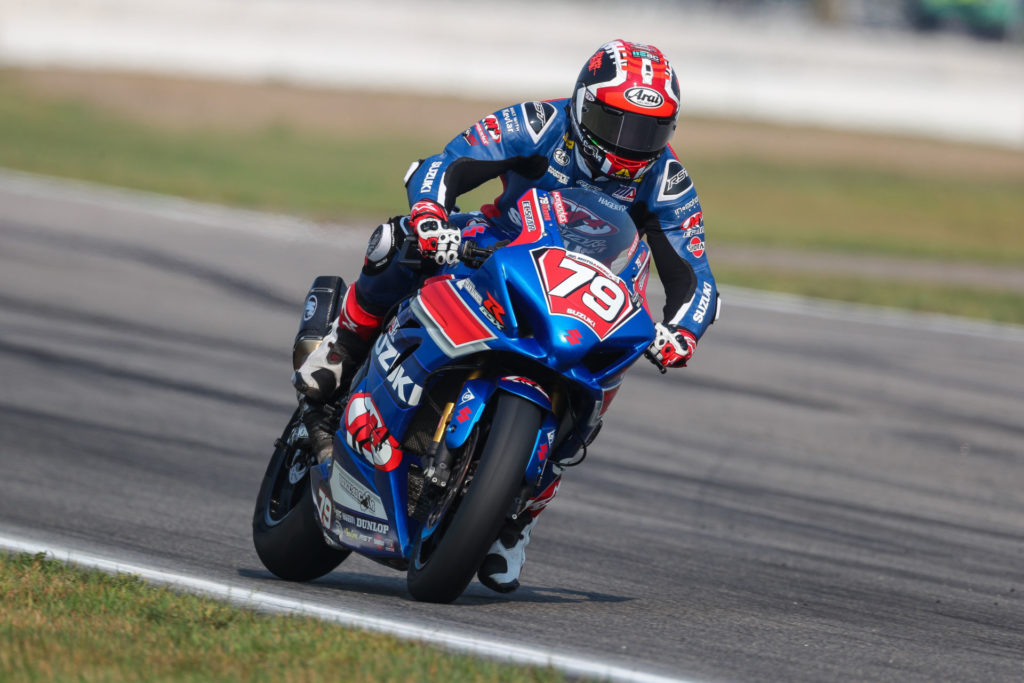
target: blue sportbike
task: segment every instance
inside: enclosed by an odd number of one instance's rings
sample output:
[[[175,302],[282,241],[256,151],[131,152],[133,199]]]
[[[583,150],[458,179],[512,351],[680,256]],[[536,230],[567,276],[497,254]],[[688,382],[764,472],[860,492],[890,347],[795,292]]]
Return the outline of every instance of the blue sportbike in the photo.
[[[307,581],[329,573],[353,551],[406,573],[408,590],[419,601],[452,602],[467,588],[506,518],[526,514],[525,506],[563,467],[576,463],[595,436],[627,369],[644,354],[656,334],[645,300],[651,255],[623,206],[603,194],[581,189],[550,191],[533,189],[518,201],[514,230],[497,228],[477,214],[465,224],[459,262],[442,268],[396,307],[337,408],[333,455],[327,462],[315,462],[298,409],[278,441],[259,493],[253,521],[254,546],[267,569],[283,579]],[[319,320],[322,328],[335,316],[344,284],[338,277],[318,277],[305,303],[304,322]],[[299,338],[292,363],[297,367],[320,337]]]

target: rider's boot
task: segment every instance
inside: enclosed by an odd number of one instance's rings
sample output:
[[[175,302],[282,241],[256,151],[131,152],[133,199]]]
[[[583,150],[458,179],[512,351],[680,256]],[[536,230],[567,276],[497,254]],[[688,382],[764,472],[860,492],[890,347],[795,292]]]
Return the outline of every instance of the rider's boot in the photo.
[[[519,577],[526,560],[525,550],[530,540],[530,534],[541,512],[554,497],[560,485],[560,476],[557,476],[544,490],[529,501],[525,511],[515,519],[511,518],[507,519],[497,538],[489,549],[477,574],[479,579],[486,587],[501,593],[510,593],[520,586]]]
[[[312,451],[318,462],[324,462],[330,458],[333,446],[333,435],[337,427],[337,415],[333,407],[345,389],[345,379],[350,379],[354,371],[364,359],[369,349],[369,340],[379,331],[381,319],[365,312],[356,300],[354,289],[350,287],[346,292],[340,308],[339,316],[317,348],[313,350],[292,376],[292,383],[303,397],[304,408],[302,418],[308,432]]]

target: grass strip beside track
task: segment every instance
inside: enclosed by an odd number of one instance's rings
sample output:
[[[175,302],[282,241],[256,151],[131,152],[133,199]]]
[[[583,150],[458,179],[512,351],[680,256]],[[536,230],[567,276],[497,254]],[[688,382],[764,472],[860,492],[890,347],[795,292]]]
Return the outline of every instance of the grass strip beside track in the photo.
[[[558,671],[525,667],[453,654],[428,646],[330,624],[312,618],[258,614],[215,601],[149,585],[137,578],[72,567],[39,555],[0,553],[0,602],[4,607],[0,623],[0,679],[7,681],[56,680],[278,680],[301,681],[324,680],[369,681],[444,680],[475,681],[564,681]]]
[[[715,261],[715,245],[765,245],[799,255],[803,249],[938,262],[1024,267],[1024,154],[876,137],[845,140],[841,134],[737,124],[723,132],[707,122],[682,122],[682,129],[718,130],[716,134],[677,139],[675,145],[697,182],[708,225],[709,256],[721,283],[1024,324],[1024,292],[985,286],[929,281],[909,283],[845,273],[820,274]],[[366,109],[361,118],[336,125],[310,124],[297,113],[276,114],[262,122],[231,125],[233,111],[240,120],[264,105],[258,88],[207,86],[206,96],[230,90],[238,105],[204,119],[193,112],[173,126],[133,100],[130,112],[98,104],[81,93],[58,95],[29,87],[24,72],[0,71],[0,166],[248,207],[367,224],[407,210],[401,179],[410,161],[433,153],[447,141],[438,129],[457,131],[482,113],[466,103],[464,119],[446,109],[451,123],[430,119],[429,128],[416,129],[417,111],[384,95],[354,97],[350,107],[330,101],[340,112]],[[473,208],[497,194],[496,180],[459,201],[464,208]],[[297,90],[284,98],[303,99],[305,110],[317,106],[309,92]],[[770,151],[757,145],[774,135],[777,139]]]

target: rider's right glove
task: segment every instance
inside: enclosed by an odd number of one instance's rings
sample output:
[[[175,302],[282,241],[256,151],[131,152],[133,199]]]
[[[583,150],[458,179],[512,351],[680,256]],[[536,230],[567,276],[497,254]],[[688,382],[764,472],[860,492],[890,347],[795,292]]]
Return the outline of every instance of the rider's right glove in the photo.
[[[685,329],[669,324],[655,323],[656,336],[646,353],[647,357],[664,372],[667,367],[684,367],[695,351],[697,344],[697,339],[692,333]]]
[[[452,264],[457,261],[461,235],[460,230],[448,223],[448,215],[441,205],[433,201],[424,199],[417,202],[410,209],[410,223],[415,230],[421,255],[427,259],[432,259],[441,265]]]

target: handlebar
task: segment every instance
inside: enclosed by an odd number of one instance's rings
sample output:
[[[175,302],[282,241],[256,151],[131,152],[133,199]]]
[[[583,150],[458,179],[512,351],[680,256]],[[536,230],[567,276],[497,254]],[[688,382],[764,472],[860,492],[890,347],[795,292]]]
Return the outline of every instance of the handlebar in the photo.
[[[489,247],[479,247],[474,240],[463,240],[460,244],[458,254],[459,261],[471,268],[479,268],[496,250],[509,244],[508,240],[498,242]],[[419,252],[419,248],[415,239],[407,238],[401,247],[397,258],[400,264],[414,271],[420,271],[425,263],[434,263],[424,259]]]

